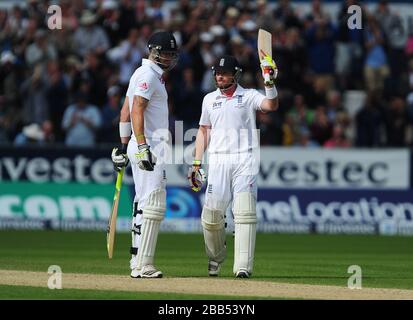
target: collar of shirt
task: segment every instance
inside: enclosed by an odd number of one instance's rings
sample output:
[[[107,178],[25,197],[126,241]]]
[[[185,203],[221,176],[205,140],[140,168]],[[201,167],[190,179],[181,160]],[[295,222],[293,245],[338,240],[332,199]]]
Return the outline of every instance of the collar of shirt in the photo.
[[[149,65],[151,68],[153,70],[161,76],[162,76],[164,72],[161,67],[160,67],[155,63],[152,61],[148,59],[143,58],[142,61],[142,65]]]
[[[245,89],[241,86],[238,83],[236,89],[231,97],[225,96],[227,95],[222,94],[219,88],[216,89],[217,95],[221,98],[231,99],[237,96],[243,96],[244,92]]]

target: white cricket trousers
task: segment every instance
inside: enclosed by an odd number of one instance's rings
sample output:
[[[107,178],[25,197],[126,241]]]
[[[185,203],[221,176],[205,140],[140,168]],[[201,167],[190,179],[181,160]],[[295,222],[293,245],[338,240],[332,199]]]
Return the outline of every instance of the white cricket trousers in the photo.
[[[253,194],[256,199],[257,195],[257,185],[256,178],[258,171],[258,165],[256,158],[250,153],[245,153],[241,154],[209,154],[208,159],[209,166],[208,171],[207,185],[205,197],[205,206],[213,209],[225,211],[235,195],[241,192],[248,192]]]

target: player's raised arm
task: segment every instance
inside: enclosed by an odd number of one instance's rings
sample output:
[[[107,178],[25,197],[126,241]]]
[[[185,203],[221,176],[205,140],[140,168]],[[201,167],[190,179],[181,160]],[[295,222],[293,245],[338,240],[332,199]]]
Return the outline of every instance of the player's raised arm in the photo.
[[[116,147],[112,149],[112,156],[111,154],[113,164],[116,171],[120,171],[124,167],[128,166],[129,160],[127,154],[127,148],[131,135],[131,128],[129,106],[129,100],[126,95],[120,114],[119,131],[121,143],[122,145],[120,149]]]
[[[265,112],[277,111],[279,105],[278,98],[278,94],[277,90],[275,86],[275,80],[278,74],[278,70],[276,65],[274,61],[270,58],[266,56],[261,62],[262,75],[264,79],[265,91],[266,98],[261,102],[260,109]]]

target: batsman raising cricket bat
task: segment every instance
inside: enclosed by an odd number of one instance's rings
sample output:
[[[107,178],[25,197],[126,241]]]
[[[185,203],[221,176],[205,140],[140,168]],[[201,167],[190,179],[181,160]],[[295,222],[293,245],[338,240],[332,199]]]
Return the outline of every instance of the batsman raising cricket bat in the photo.
[[[271,56],[271,34],[260,29],[258,40],[258,48],[263,79],[265,87],[265,95],[254,89],[245,89],[238,84],[243,69],[234,56],[221,56],[211,68],[217,89],[203,97],[202,112],[195,144],[195,157],[188,173],[189,184],[192,190],[197,192],[201,190],[203,178],[202,161],[204,152],[208,147],[208,154],[209,166],[204,204],[201,215],[204,238],[205,249],[208,260],[208,276],[218,276],[226,257],[225,224],[225,212],[231,201],[235,227],[234,256],[233,273],[236,278],[248,278],[252,275],[255,247],[257,214],[256,213],[257,185],[257,175],[259,171],[259,161],[255,156],[259,150],[256,126],[256,111],[267,112],[276,111],[278,107],[278,94],[274,84],[277,74],[277,68]]]

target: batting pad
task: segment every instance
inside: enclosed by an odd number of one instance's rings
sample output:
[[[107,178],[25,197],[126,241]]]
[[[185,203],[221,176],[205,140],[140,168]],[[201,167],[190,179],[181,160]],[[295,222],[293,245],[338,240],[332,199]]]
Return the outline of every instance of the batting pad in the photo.
[[[162,189],[156,189],[150,194],[145,203],[143,210],[143,220],[141,228],[141,241],[137,257],[137,268],[140,269],[146,265],[153,265],[160,224],[164,217],[166,209],[166,191]]]
[[[131,228],[132,244],[131,252],[130,269],[132,270],[137,267],[137,254],[132,252],[132,248],[137,251],[140,246],[141,234],[141,228],[143,216],[142,211],[138,210],[137,203],[138,202],[134,202],[133,205],[133,215]]]
[[[241,269],[247,270],[251,275],[253,268],[253,264],[255,248],[256,232],[256,224],[257,220],[256,215],[256,200],[252,193],[242,192],[235,195],[233,209],[235,228],[234,255],[234,263],[233,270],[234,274]]]
[[[212,260],[218,263],[222,263],[226,259],[225,229],[225,225],[224,212],[221,210],[214,210],[204,206],[201,217],[202,221],[203,230],[205,246],[206,253],[210,260]]]

